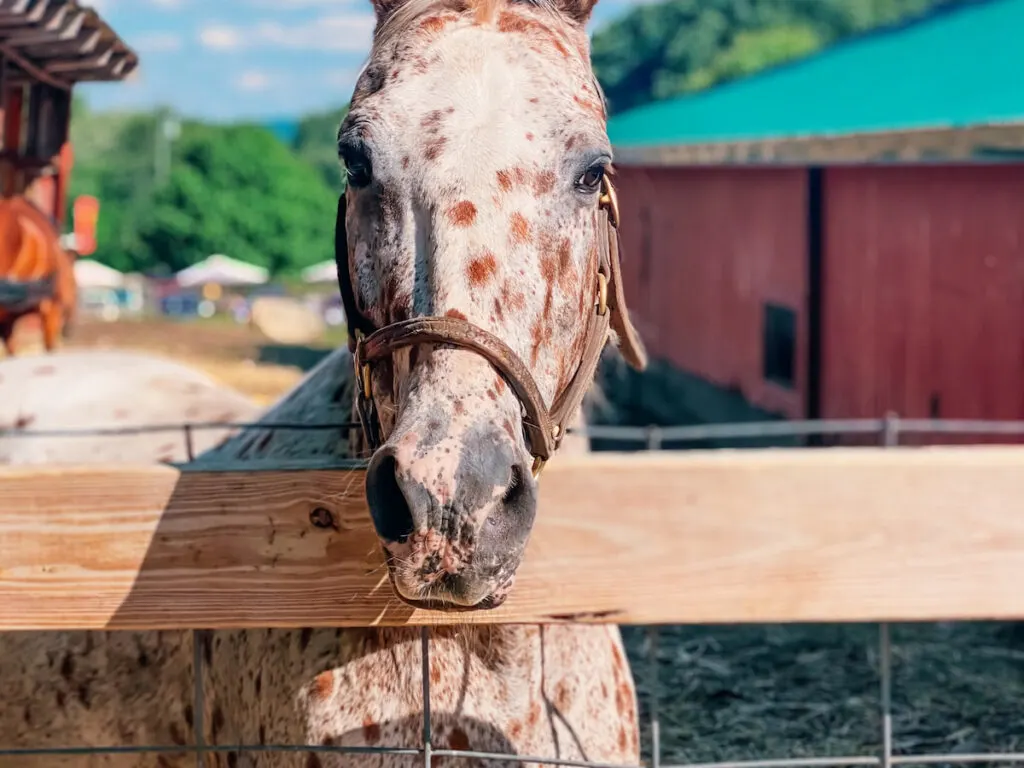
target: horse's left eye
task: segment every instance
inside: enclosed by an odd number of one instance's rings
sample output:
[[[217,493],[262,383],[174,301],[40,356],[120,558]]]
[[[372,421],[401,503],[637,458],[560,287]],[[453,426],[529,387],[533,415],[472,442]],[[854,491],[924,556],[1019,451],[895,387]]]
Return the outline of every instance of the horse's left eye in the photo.
[[[579,190],[586,192],[597,192],[606,170],[604,164],[596,164],[589,167],[583,175],[577,180],[576,185]]]
[[[361,143],[342,140],[338,146],[339,157],[344,163],[348,183],[354,187],[359,188],[367,186],[372,179],[372,164],[368,153]]]

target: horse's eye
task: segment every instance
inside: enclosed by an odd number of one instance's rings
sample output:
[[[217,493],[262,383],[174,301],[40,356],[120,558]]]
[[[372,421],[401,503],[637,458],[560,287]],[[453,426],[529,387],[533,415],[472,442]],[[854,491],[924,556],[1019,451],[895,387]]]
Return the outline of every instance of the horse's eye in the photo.
[[[576,184],[578,190],[589,193],[597,192],[606,170],[603,164],[598,163],[589,167],[577,181]]]
[[[341,143],[339,147],[339,155],[345,166],[348,183],[354,187],[359,188],[367,186],[372,179],[372,166],[369,156],[362,147],[347,143]]]

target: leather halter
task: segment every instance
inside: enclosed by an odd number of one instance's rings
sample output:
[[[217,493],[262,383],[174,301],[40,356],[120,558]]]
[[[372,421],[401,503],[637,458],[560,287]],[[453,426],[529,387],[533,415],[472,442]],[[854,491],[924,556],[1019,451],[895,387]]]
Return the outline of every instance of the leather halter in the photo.
[[[519,356],[497,336],[465,320],[452,317],[417,317],[378,328],[358,309],[350,275],[345,222],[345,194],[339,197],[335,236],[335,253],[340,290],[349,334],[349,348],[353,355],[357,385],[357,408],[365,439],[374,451],[381,445],[380,424],[372,394],[371,365],[401,349],[421,344],[446,345],[474,352],[488,361],[506,381],[516,395],[524,411],[523,426],[534,461],[532,471],[535,478],[562,442],[567,426],[592,383],[610,330],[618,333],[624,358],[634,367],[642,370],[646,365],[646,353],[629,319],[623,295],[619,257],[619,211],[615,190],[605,176],[598,206],[598,226],[604,236],[599,239],[599,262],[591,289],[594,293],[593,311],[588,314],[584,350],[573,377],[548,409],[532,375]]]

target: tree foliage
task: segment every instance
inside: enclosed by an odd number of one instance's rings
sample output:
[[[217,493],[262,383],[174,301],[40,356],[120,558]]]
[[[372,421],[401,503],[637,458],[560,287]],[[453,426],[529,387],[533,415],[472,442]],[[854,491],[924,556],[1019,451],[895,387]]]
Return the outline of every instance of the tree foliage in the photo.
[[[317,168],[305,161],[262,126],[182,123],[180,136],[171,144],[169,173],[160,177],[160,152],[165,151],[162,113],[95,115],[79,108],[75,113],[72,136],[77,156],[72,181],[72,194],[94,194],[101,200],[97,258],[118,268],[151,272],[176,271],[217,252],[286,273],[331,257],[336,194],[327,186]]]
[[[344,188],[344,177],[341,171],[337,150],[337,131],[348,112],[348,105],[339,109],[311,114],[306,116],[299,121],[293,146],[299,157],[317,169],[326,184],[340,193]]]
[[[613,112],[713,86],[811,53],[856,34],[890,24],[911,20],[938,8],[973,1],[969,0],[669,0],[658,4],[641,4],[622,18],[602,28],[593,36],[592,60]]]

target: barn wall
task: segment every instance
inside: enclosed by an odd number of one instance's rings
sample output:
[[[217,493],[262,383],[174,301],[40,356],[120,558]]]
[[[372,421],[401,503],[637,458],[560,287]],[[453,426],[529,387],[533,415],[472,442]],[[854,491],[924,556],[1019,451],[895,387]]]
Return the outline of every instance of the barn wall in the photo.
[[[718,388],[739,394],[743,400],[765,411],[793,418],[803,417],[806,380],[807,172],[796,169],[681,168],[647,168],[630,166],[617,169],[616,179],[622,217],[624,284],[636,325],[653,358]],[[794,385],[791,389],[765,380],[763,364],[763,326],[766,301],[777,303],[796,311]]]
[[[1024,169],[1017,165],[991,166],[850,168],[825,171],[825,233],[823,291],[822,415],[828,417],[876,417],[890,409],[906,417],[1024,419]]]

